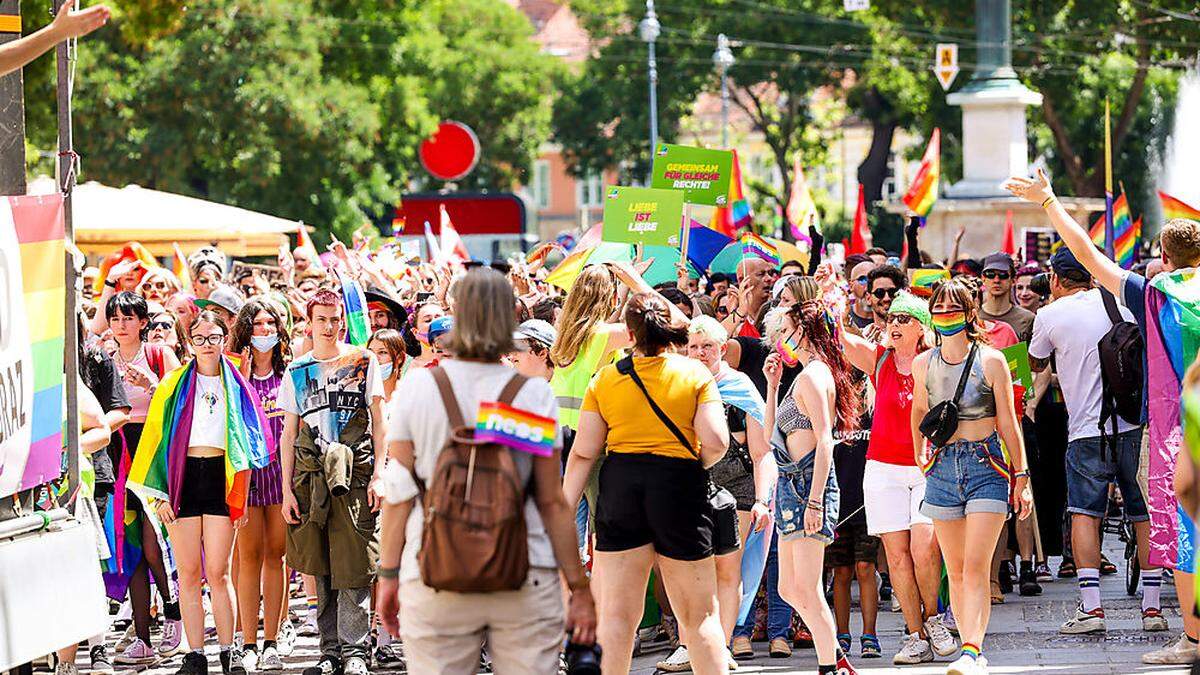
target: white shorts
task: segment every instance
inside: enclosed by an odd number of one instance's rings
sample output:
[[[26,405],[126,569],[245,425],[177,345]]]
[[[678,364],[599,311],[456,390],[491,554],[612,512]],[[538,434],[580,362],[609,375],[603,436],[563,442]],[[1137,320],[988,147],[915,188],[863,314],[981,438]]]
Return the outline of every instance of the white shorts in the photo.
[[[914,523],[932,525],[932,521],[920,513],[919,508],[925,495],[925,478],[919,467],[889,464],[873,460],[867,460],[863,480],[864,503],[868,532],[872,536],[893,532],[908,531]]]

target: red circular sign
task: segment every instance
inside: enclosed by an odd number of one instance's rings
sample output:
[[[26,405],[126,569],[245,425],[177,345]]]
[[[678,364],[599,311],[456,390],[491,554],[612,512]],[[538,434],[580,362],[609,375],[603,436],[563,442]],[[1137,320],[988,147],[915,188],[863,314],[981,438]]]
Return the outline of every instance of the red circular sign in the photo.
[[[471,128],[462,123],[454,121],[443,121],[434,135],[422,142],[419,151],[420,160],[425,169],[436,178],[449,181],[459,179],[470,173],[475,167],[480,157],[481,148],[477,137]]]

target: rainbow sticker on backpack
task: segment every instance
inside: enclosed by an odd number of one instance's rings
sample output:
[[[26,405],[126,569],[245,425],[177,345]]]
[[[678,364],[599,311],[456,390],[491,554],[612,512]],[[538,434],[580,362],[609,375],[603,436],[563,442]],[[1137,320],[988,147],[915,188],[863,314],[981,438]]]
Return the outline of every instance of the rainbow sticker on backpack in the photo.
[[[475,440],[500,444],[513,449],[543,457],[553,456],[556,436],[556,421],[551,418],[538,415],[498,402],[485,402],[480,403],[475,432]]]

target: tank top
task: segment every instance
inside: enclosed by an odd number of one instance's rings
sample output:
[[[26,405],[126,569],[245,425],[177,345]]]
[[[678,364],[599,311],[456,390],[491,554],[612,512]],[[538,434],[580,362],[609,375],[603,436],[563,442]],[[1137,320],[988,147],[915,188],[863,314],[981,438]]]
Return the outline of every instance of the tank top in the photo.
[[[124,378],[129,365],[135,366],[148,373],[152,385],[157,385],[160,376],[149,365],[147,354],[147,346],[143,342],[134,358],[127,362],[121,357],[119,349],[113,355],[113,360],[121,377],[128,398],[131,406],[130,421],[136,423],[145,423],[152,396],[152,389],[147,389],[129,384]]]
[[[787,391],[787,393],[779,403],[777,407],[776,425],[785,438],[793,432],[800,430],[811,430],[812,426],[810,418],[798,409],[793,392],[795,380]]]
[[[583,400],[592,377],[599,369],[607,342],[607,335],[595,331],[584,341],[574,361],[570,365],[555,368],[550,383],[558,404],[558,424],[577,431]]]
[[[877,346],[876,367],[871,379],[876,391],[875,407],[866,459],[894,465],[915,466],[911,429],[913,378],[911,374],[905,375],[898,372],[894,353]]]
[[[958,418],[963,421],[989,418],[996,416],[996,407],[994,395],[991,386],[987,384],[984,374],[981,355],[977,352],[971,366],[971,371],[958,404]],[[933,351],[928,367],[926,382],[930,409],[944,401],[953,399],[967,359],[955,364],[949,364],[943,359],[940,347],[936,347]]]

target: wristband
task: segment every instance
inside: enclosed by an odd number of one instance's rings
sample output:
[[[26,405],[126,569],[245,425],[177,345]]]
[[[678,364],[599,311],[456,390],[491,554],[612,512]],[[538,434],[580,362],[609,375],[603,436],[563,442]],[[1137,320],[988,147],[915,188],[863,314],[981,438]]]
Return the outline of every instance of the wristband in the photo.
[[[1014,479],[1024,477],[1028,478],[1029,474],[1028,470],[1022,470],[1014,473]]]
[[[395,567],[378,567],[377,574],[378,578],[383,579],[393,579],[398,578],[399,570],[399,566]]]
[[[1051,195],[1046,199],[1042,203],[1040,207],[1045,208],[1057,199],[1055,195]]]

